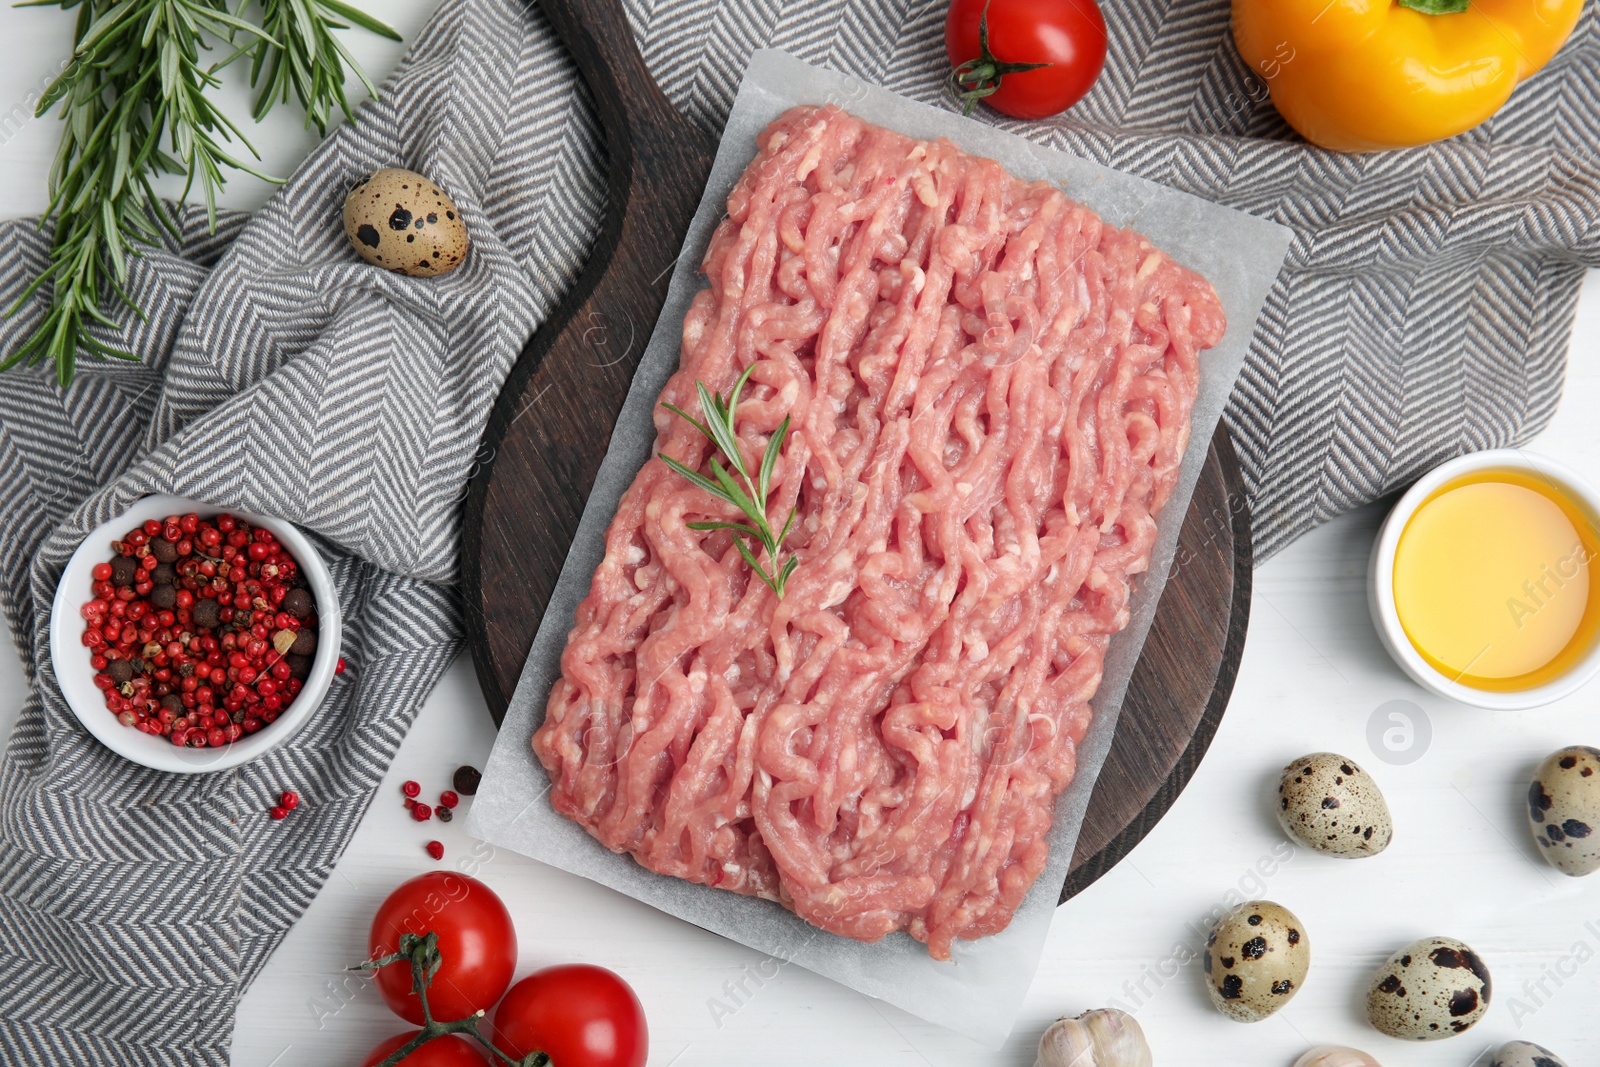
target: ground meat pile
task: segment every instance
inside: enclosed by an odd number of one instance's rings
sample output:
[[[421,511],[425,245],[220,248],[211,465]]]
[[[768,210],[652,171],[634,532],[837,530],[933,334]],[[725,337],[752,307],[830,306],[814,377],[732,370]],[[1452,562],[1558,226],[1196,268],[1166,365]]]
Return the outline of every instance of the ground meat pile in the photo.
[[[724,394],[753,365],[735,423],[751,470],[784,417],[792,419],[767,506],[774,527],[795,507],[797,567],[781,600],[753,574],[726,531],[694,531],[685,524],[744,517],[653,458],[630,486],[607,533],[606,553],[577,617],[534,749],[553,780],[552,804],[606,845],[657,872],[775,901],[823,929],[869,942],[902,928],[945,960],[955,942],[1001,931],[1045,865],[1055,797],[1071,783],[1109,639],[1128,623],[1130,580],[1149,565],[1157,512],[1172,491],[1188,436],[1201,352],[1222,337],[1225,317],[1213,288],[1135,233],[1114,229],[1050,184],[1024,182],[947,142],[917,142],[829,107],[792,109],[765,132],[704,258],[707,279],[684,323],[681,365],[660,398],[697,415],[696,381]],[[658,452],[705,472],[713,447],[690,423],[657,409]]]

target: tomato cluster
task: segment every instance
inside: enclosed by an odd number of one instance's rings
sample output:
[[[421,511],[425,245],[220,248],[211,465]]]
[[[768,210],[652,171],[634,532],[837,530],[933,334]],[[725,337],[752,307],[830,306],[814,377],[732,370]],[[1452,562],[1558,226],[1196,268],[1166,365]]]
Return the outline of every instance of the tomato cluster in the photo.
[[[404,1067],[481,1067],[493,1063],[520,1062],[532,1052],[543,1051],[556,1067],[644,1067],[649,1046],[646,1022],[639,999],[619,976],[599,966],[565,965],[540,970],[511,985],[518,953],[515,929],[505,903],[483,882],[455,872],[430,872],[402,884],[381,904],[369,933],[370,958],[377,961],[400,952],[403,934],[436,936],[439,965],[427,987],[428,1008],[435,1021],[464,1019],[494,1009],[487,1039],[500,1054],[491,1057],[479,1042],[459,1033],[429,1039],[403,1059]],[[395,961],[376,969],[376,984],[387,1006],[402,1018],[418,1026],[426,1022],[408,961]],[[361,1067],[376,1067],[423,1031],[415,1030],[389,1038],[370,1052]]]

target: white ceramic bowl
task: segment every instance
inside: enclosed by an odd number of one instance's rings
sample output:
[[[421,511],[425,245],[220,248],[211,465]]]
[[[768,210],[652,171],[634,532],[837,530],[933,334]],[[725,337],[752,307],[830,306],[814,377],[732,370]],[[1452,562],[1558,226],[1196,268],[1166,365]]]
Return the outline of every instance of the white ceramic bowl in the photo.
[[[1600,525],[1600,493],[1573,470],[1553,460],[1517,449],[1497,449],[1467,454],[1433,469],[1406,492],[1384,521],[1373,548],[1368,572],[1368,600],[1372,619],[1389,654],[1413,680],[1434,693],[1473,706],[1496,710],[1522,710],[1545,705],[1574,693],[1600,671],[1600,640],[1566,671],[1543,685],[1517,691],[1490,691],[1461,684],[1434,668],[1417,651],[1402,628],[1395,603],[1393,585],[1395,557],[1400,536],[1417,508],[1438,488],[1453,479],[1481,470],[1514,470],[1547,480],[1563,489],[1571,501]],[[1600,587],[1591,587],[1591,596],[1600,595]]]
[[[66,700],[86,729],[107,747],[129,760],[155,769],[177,773],[208,773],[236,767],[259,757],[287,742],[319,708],[334,675],[341,643],[341,620],[338,600],[328,569],[313,545],[290,522],[171,496],[148,496],[115,519],[95,529],[74,552],[62,576],[54,601],[50,632],[51,654],[56,677]],[[273,724],[220,748],[175,747],[168,739],[123,726],[105,705],[101,691],[94,684],[90,650],[81,643],[85,623],[79,609],[92,597],[93,566],[111,558],[110,544],[149,519],[194,512],[206,517],[225,511],[270,531],[293,555],[315,598],[318,620],[318,643],[311,672],[298,696]]]

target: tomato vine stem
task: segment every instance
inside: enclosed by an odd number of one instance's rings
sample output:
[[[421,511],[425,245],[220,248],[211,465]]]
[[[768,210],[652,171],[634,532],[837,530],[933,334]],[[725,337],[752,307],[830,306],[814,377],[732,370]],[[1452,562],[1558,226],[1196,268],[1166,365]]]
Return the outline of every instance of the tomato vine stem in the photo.
[[[478,1027],[486,1013],[481,1009],[464,1019],[442,1022],[434,1019],[426,993],[442,962],[436,933],[430,930],[424,936],[407,932],[400,935],[397,952],[362,963],[349,969],[375,972],[385,966],[402,962],[409,963],[412,974],[413,989],[417,993],[425,1021],[420,1032],[381,1061],[376,1067],[397,1067],[413,1052],[429,1041],[454,1034],[470,1037],[501,1062],[512,1067],[549,1067],[551,1060],[546,1053],[536,1050],[517,1060],[503,1052],[482,1035]]]

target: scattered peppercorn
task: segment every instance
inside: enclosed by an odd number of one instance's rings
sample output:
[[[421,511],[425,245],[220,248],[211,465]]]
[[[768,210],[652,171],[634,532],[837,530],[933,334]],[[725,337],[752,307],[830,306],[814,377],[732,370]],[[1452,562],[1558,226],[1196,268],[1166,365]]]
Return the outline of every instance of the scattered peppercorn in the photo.
[[[420,822],[430,820],[433,814],[433,809],[428,804],[419,802],[412,805],[411,812],[413,819]]]
[[[273,820],[280,821],[286,818],[288,811],[285,807],[279,806],[275,806],[270,809],[270,815]]]
[[[469,765],[463,765],[456,770],[453,777],[454,791],[463,796],[473,796],[478,791],[482,776],[480,771]]]
[[[336,663],[335,670],[335,674],[338,675],[345,673],[346,669],[346,662],[343,657],[339,657]]]
[[[413,780],[408,780],[403,783],[401,788],[404,795],[410,798],[414,798],[420,795],[421,787],[419,783]]]
[[[299,805],[299,797],[296,791],[290,790],[286,790],[281,793],[280,800],[280,805],[287,810],[293,810]]]
[[[436,860],[442,860],[444,853],[444,847],[442,843],[436,840],[427,842],[426,850],[431,857]]]
[[[446,808],[455,808],[459,802],[459,797],[457,793],[450,790],[446,790],[441,793],[439,800],[439,806]]]
[[[443,822],[450,822],[453,818],[453,813],[452,808],[441,806],[435,809],[435,815]]]

